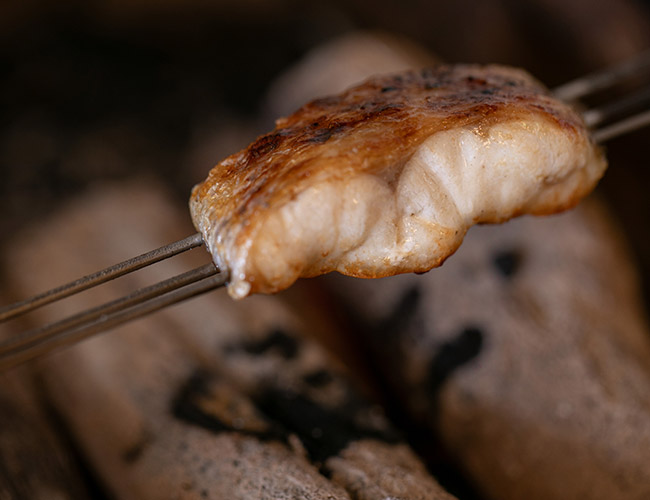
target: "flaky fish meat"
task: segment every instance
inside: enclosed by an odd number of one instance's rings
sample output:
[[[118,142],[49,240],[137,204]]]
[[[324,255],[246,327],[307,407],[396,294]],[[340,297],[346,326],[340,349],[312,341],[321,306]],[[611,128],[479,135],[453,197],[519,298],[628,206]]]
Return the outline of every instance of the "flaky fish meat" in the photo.
[[[253,293],[273,293],[288,287],[299,277],[311,277],[332,271],[363,278],[376,278],[408,272],[424,272],[439,265],[459,247],[468,229],[476,223],[498,223],[523,214],[547,215],[570,208],[593,189],[607,166],[603,154],[591,139],[580,116],[566,104],[552,97],[547,89],[523,70],[495,65],[444,65],[422,71],[375,77],[336,96],[313,100],[291,115],[277,120],[275,129],[212,168],[206,180],[194,188],[189,202],[192,217],[218,267],[230,273],[229,294],[238,299]]]

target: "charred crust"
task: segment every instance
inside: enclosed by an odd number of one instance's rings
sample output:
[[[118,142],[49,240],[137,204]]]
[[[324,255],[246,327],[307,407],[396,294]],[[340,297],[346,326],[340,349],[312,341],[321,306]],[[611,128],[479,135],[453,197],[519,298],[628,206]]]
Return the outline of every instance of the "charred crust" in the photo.
[[[309,386],[317,388],[321,388],[326,386],[330,384],[334,379],[333,375],[329,371],[322,369],[316,371],[308,373],[303,377],[303,381]]]
[[[224,422],[201,404],[206,398],[219,397],[211,393],[210,387],[215,380],[215,375],[202,371],[197,371],[183,383],[173,398],[171,408],[172,415],[183,422],[203,428],[215,434],[227,432],[253,437],[262,441],[274,441],[289,446],[290,436],[297,436],[306,450],[311,461],[321,468],[329,457],[337,455],[352,442],[364,439],[373,439],[389,443],[398,443],[401,437],[388,426],[382,427],[370,426],[361,416],[371,408],[364,402],[349,393],[346,401],[340,405],[329,406],[319,403],[299,392],[272,386],[260,387],[255,394],[249,395],[250,400],[268,424],[267,429],[263,431],[232,427]]]
[[[483,78],[476,77],[472,75],[468,75],[465,79],[469,84],[472,84],[482,86],[487,85],[488,81]]]
[[[288,360],[296,358],[298,354],[300,346],[299,342],[295,337],[280,329],[274,329],[270,333],[260,340],[253,340],[241,343],[236,346],[231,346],[229,350],[240,350],[250,355],[259,356],[275,353]]]
[[[199,369],[191,375],[180,387],[172,399],[171,408],[171,414],[178,420],[207,430],[216,435],[228,432],[254,437],[262,441],[278,441],[287,444],[286,434],[283,430],[278,428],[271,422],[267,423],[266,430],[262,431],[243,428],[237,428],[224,422],[218,415],[208,409],[203,402],[212,398],[218,398],[211,390],[211,386],[215,380],[215,375]]]
[[[339,134],[351,128],[356,123],[344,123],[334,122],[326,125],[326,126],[314,129],[313,132],[309,131],[305,134],[306,136],[305,142],[315,144],[327,142],[331,137]]]
[[[421,302],[422,295],[418,287],[414,286],[407,289],[403,294],[391,313],[375,327],[375,335],[390,342],[394,342],[407,327],[415,316]]]
[[[373,439],[389,443],[395,443],[399,441],[399,435],[391,429],[385,429],[373,428],[363,424],[358,417],[358,411],[365,408],[359,406],[359,402],[353,400],[344,405],[332,407],[326,407],[298,393],[275,388],[271,388],[265,391],[255,398],[257,407],[265,414],[277,422],[281,423],[288,433],[293,433],[299,437],[307,452],[312,462],[321,465],[331,456],[336,456],[351,443],[363,439]]]
[[[264,156],[269,154],[277,148],[282,140],[282,134],[276,132],[265,135],[260,138],[251,145],[247,151],[247,156],[246,161],[249,162],[254,161]]]
[[[492,262],[494,267],[500,276],[507,279],[513,278],[518,272],[520,270],[523,259],[523,253],[516,249],[506,249],[501,251],[500,251],[493,255]]]
[[[485,335],[482,329],[476,326],[469,326],[462,329],[456,336],[440,345],[433,356],[429,365],[427,380],[427,386],[431,394],[437,396],[444,384],[456,370],[470,362],[478,357],[482,349]]]

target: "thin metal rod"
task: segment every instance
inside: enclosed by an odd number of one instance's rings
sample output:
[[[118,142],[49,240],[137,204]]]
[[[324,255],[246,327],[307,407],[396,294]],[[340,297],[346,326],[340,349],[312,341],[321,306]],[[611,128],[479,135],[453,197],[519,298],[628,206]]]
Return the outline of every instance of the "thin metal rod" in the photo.
[[[92,274],[88,275],[66,284],[39,294],[31,298],[0,308],[0,322],[6,321],[58,300],[88,289],[149,265],[202,245],[203,241],[199,232],[191,236],[127,260]]]
[[[650,125],[650,109],[634,116],[595,131],[592,134],[594,141],[598,143],[602,143],[612,139]]]
[[[631,59],[607,69],[593,73],[569,82],[555,88],[553,92],[556,97],[562,100],[571,101],[581,98],[617,84],[627,77],[635,76],[650,68],[650,50],[646,50]]]
[[[643,107],[650,108],[650,85],[640,91],[624,97],[598,108],[588,110],[583,113],[583,119],[588,127],[595,127],[605,122],[630,111],[642,109]]]
[[[222,273],[197,282],[125,309],[121,309],[112,313],[100,316],[94,320],[52,337],[37,342],[16,352],[5,355],[0,355],[0,370],[6,369],[50,352],[58,348],[75,343],[92,335],[115,327],[121,324],[146,315],[169,306],[223,286],[227,280],[227,273]]]
[[[142,288],[123,297],[63,319],[12,337],[0,343],[0,356],[12,352],[39,341],[50,338],[64,331],[84,324],[110,313],[133,306],[205,278],[216,274],[218,270],[215,264],[211,263],[193,270],[186,272],[153,285]]]

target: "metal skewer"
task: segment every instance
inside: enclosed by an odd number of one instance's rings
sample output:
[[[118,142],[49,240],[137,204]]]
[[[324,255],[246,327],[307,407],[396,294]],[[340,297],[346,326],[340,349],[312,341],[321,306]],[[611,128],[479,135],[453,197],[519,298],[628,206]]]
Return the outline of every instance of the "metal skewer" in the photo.
[[[559,86],[555,88],[553,92],[556,97],[560,99],[568,102],[583,98],[597,92],[617,85],[631,77],[640,76],[647,72],[650,72],[650,49],[649,49],[619,64],[576,79]]]
[[[9,342],[4,345],[0,345],[0,370],[12,367],[39,356],[50,352],[59,347],[73,344],[90,336],[120,325],[131,320],[141,317],[187,299],[194,297],[223,286],[226,281],[226,277],[223,273],[206,279],[202,279],[182,288],[172,290],[154,297],[137,305],[117,310],[110,314],[100,315],[88,322],[79,325],[36,340],[30,339],[30,331],[23,335],[21,340],[28,343],[14,349],[13,342]]]
[[[227,282],[227,273],[220,272],[213,262],[147,287],[142,288],[123,297],[52,323],[19,334],[0,342],[0,370],[11,367],[62,346],[71,344],[97,333],[222,286]],[[191,236],[122,262],[6,307],[1,310],[1,322],[20,316],[43,306],[89,289],[111,280],[200,246],[203,242],[200,233]]]
[[[209,264],[148,287],[143,288],[121,298],[53,323],[11,337],[0,343],[0,370],[10,367],[49,352],[59,347],[72,344],[90,336],[173,304],[224,286],[228,278],[227,273],[220,272],[214,264]],[[0,309],[0,323],[27,313],[36,309],[194,248],[203,245],[202,236],[198,233],[27,299]],[[650,125],[650,83],[644,89],[583,113],[585,121],[593,130],[592,136],[595,142],[601,143]],[[650,71],[650,50],[632,59],[614,67],[575,80],[553,90],[555,96],[565,100],[583,98],[605,89],[618,85],[623,81]]]
[[[100,318],[106,321],[113,315],[121,310],[133,307],[160,296],[170,291],[175,290],[217,274],[219,270],[211,263],[193,270],[136,291],[123,297],[64,319],[13,337],[10,343],[0,343],[0,357],[14,351],[19,351],[38,342],[45,341],[60,333],[94,321]]]
[[[640,113],[616,123],[600,129],[593,132],[592,136],[597,143],[603,143],[620,136],[625,135],[650,125],[650,110]]]
[[[0,308],[0,323],[21,315],[48,304],[88,289],[155,263],[202,245],[203,241],[200,233],[196,234],[119,263],[66,284],[39,294],[31,298]]]

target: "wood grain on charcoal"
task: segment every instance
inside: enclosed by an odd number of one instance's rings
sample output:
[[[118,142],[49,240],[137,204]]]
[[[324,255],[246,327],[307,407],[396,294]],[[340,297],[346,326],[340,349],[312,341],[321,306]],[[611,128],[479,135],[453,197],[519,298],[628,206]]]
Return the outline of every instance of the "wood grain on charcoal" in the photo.
[[[419,421],[436,432],[459,463],[491,499],[650,499],[650,332],[642,309],[636,273],[615,226],[602,207],[591,200],[572,212],[548,218],[526,218],[497,227],[477,227],[470,232],[462,248],[438,270],[422,276],[412,275],[366,282],[333,276],[329,284],[365,328],[367,350],[402,402]]]

